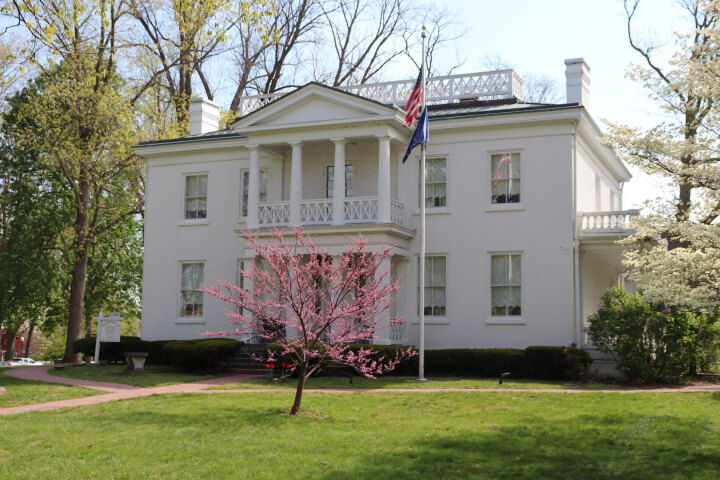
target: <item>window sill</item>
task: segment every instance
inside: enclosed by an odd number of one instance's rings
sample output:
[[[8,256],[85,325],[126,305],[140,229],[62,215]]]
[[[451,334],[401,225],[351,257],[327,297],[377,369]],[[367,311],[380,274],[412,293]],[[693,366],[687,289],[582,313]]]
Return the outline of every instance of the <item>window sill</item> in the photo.
[[[426,208],[426,215],[432,215],[449,214],[452,212],[446,207],[434,207],[432,208]],[[416,209],[411,213],[414,215],[420,215],[420,209],[418,209],[420,208]]]
[[[204,318],[202,317],[180,317],[175,319],[174,323],[177,324],[205,324],[206,322]]]
[[[524,205],[520,203],[516,204],[491,204],[486,207],[486,212],[505,212],[520,211],[524,211],[525,209]]]
[[[186,220],[181,220],[178,225],[179,226],[191,226],[204,225],[208,225],[210,220],[206,219],[184,219]]]
[[[448,317],[434,316],[425,316],[425,325],[450,325],[450,320]],[[419,325],[419,320],[415,320],[411,322],[411,325]]]
[[[509,317],[491,317],[485,321],[485,325],[526,325],[526,320],[522,318],[518,317],[513,318]]]

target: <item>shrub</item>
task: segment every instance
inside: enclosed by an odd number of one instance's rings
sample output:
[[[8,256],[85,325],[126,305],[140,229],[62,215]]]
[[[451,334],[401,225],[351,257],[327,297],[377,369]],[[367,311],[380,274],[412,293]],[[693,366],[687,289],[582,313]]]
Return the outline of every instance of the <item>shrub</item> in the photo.
[[[143,341],[139,337],[129,336],[121,336],[120,342],[103,342],[101,348],[101,356],[100,360],[106,362],[125,362],[125,352],[147,352],[149,355],[147,359],[147,364],[163,365],[168,363],[163,357],[161,349],[164,344],[169,342],[165,340],[159,341]],[[94,356],[96,337],[86,337],[78,340],[73,344],[74,351],[83,355]]]
[[[524,377],[527,373],[527,365],[526,352],[518,349],[476,349],[474,356],[474,376],[481,376],[498,377],[501,373],[510,372],[516,377]]]
[[[167,342],[162,348],[162,355],[170,364],[183,369],[195,369],[220,368],[225,366],[228,358],[233,354],[242,343],[236,340],[220,338],[216,339],[182,340]]]
[[[574,345],[569,347],[545,346],[531,346],[526,348],[525,353],[527,361],[528,372],[528,376],[535,378],[548,379],[570,379],[575,380],[584,378],[592,362],[589,352],[576,348]]]
[[[628,293],[619,289],[612,289],[603,296],[600,309],[589,317],[591,342],[602,352],[612,354],[617,358],[620,369],[628,379],[656,382],[678,381],[682,376],[692,373],[696,366],[709,356],[708,351],[714,347],[712,339],[715,318],[678,308],[648,302],[642,296]]]

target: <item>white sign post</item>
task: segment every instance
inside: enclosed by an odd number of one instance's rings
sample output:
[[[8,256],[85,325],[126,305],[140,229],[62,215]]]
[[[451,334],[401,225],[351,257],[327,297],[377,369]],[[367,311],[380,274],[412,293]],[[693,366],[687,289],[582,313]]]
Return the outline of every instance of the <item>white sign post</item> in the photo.
[[[94,363],[98,363],[100,358],[100,346],[101,342],[120,342],[121,332],[121,325],[123,318],[116,313],[111,313],[107,318],[101,313],[99,317],[93,318],[98,321],[97,328]]]

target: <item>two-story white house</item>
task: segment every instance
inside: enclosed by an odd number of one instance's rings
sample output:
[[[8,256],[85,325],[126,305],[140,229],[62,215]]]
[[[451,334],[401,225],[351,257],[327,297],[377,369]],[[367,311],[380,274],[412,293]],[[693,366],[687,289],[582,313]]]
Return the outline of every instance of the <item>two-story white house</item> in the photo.
[[[241,281],[237,271],[257,259],[255,252],[245,247],[242,231],[266,238],[275,230],[302,225],[329,254],[338,254],[360,234],[373,245],[394,245],[394,254],[382,268],[401,281],[401,290],[393,313],[406,319],[404,326],[380,331],[377,343],[413,344],[417,341],[419,308],[425,308],[427,348],[475,347],[479,348],[585,344],[585,320],[608,288],[622,281],[620,249],[613,241],[626,234],[626,222],[636,211],[622,211],[622,191],[631,174],[619,159],[597,141],[601,132],[588,109],[590,70],[582,59],[566,60],[567,104],[537,104],[522,102],[523,80],[512,70],[430,78],[427,87],[430,121],[425,198],[419,198],[419,148],[405,165],[401,161],[412,131],[404,126],[402,109],[414,81],[391,82],[336,88],[310,83],[290,93],[243,98],[241,116],[226,130],[218,131],[218,105],[197,98],[192,102],[190,135],[184,138],[146,142],[136,148],[147,164],[142,337],[149,340],[197,338],[203,331],[227,329],[226,304],[197,290],[220,280]],[[427,206],[427,253],[425,306],[418,305],[419,202]]]

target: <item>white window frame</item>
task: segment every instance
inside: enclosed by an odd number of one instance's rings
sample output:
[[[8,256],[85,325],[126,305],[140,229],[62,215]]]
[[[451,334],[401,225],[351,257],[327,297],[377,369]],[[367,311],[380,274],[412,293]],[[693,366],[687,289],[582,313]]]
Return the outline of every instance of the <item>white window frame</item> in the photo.
[[[437,258],[441,257],[445,259],[445,283],[444,287],[445,291],[445,311],[443,315],[426,314],[425,317],[427,322],[431,324],[447,324],[449,316],[448,315],[450,300],[449,294],[450,290],[449,277],[449,262],[450,256],[446,253],[432,253],[425,255],[426,260],[433,258]],[[416,269],[417,273],[416,286],[416,315],[419,317],[421,307],[419,298],[420,288],[419,284],[421,272],[420,267],[420,257],[416,256]],[[426,277],[425,288],[438,288],[436,287],[428,286]]]
[[[203,314],[200,316],[183,316],[183,294],[182,275],[183,265],[192,264],[201,264],[203,272],[203,284],[204,282],[207,263],[205,259],[190,259],[188,260],[181,260],[178,262],[177,279],[177,313],[175,323],[182,324],[201,324],[205,323],[206,309],[206,304],[204,294],[203,295]]]
[[[180,208],[180,225],[204,225],[209,223],[210,213],[210,209],[209,194],[210,190],[209,173],[208,171],[199,171],[197,172],[183,172],[181,181],[182,181],[181,189]],[[194,176],[201,176],[204,175],[207,177],[207,186],[205,199],[206,199],[206,218],[186,218],[185,215],[186,211],[185,207],[186,195],[187,177]]]
[[[487,175],[487,179],[484,183],[486,191],[485,195],[486,211],[493,212],[516,211],[525,210],[525,186],[526,170],[524,157],[525,153],[524,149],[518,148],[509,148],[503,149],[491,150],[487,152],[485,164],[483,168]],[[492,170],[492,157],[495,155],[501,155],[506,153],[513,154],[519,154],[519,160],[521,173],[519,177],[520,181],[520,202],[510,203],[492,203],[492,184],[494,173]]]
[[[240,170],[239,195],[239,219],[246,219],[248,215],[243,215],[243,210],[245,207],[243,187],[243,183],[246,172],[249,176],[249,169],[244,168]],[[265,172],[266,183],[265,200],[260,199],[258,202],[267,202],[268,191],[269,189],[270,169],[264,167],[259,169],[260,173],[260,178],[262,178],[262,173]],[[262,181],[259,182],[260,189],[259,194],[260,198],[262,194],[261,187],[262,189]]]
[[[433,213],[447,213],[450,204],[448,184],[449,186],[449,155],[443,155],[439,154],[437,155],[427,156],[425,168],[427,169],[427,164],[431,161],[441,159],[445,160],[445,206],[426,206],[426,213],[432,214]],[[425,172],[421,172],[421,162],[418,162],[418,180],[417,184],[418,192],[418,197],[417,212],[419,215],[419,210],[422,206],[421,202],[425,202],[425,199],[420,198],[421,192],[421,182],[425,181]],[[427,182],[425,185],[425,192],[427,196]]]
[[[526,277],[525,255],[523,251],[487,251],[487,286],[486,290],[487,306],[487,318],[484,324],[491,325],[524,325],[527,323],[525,317],[526,312],[525,307],[525,296],[523,292],[525,291]],[[512,255],[520,255],[520,301],[521,315],[492,316],[492,289],[493,285],[492,278],[492,256],[509,256]]]

